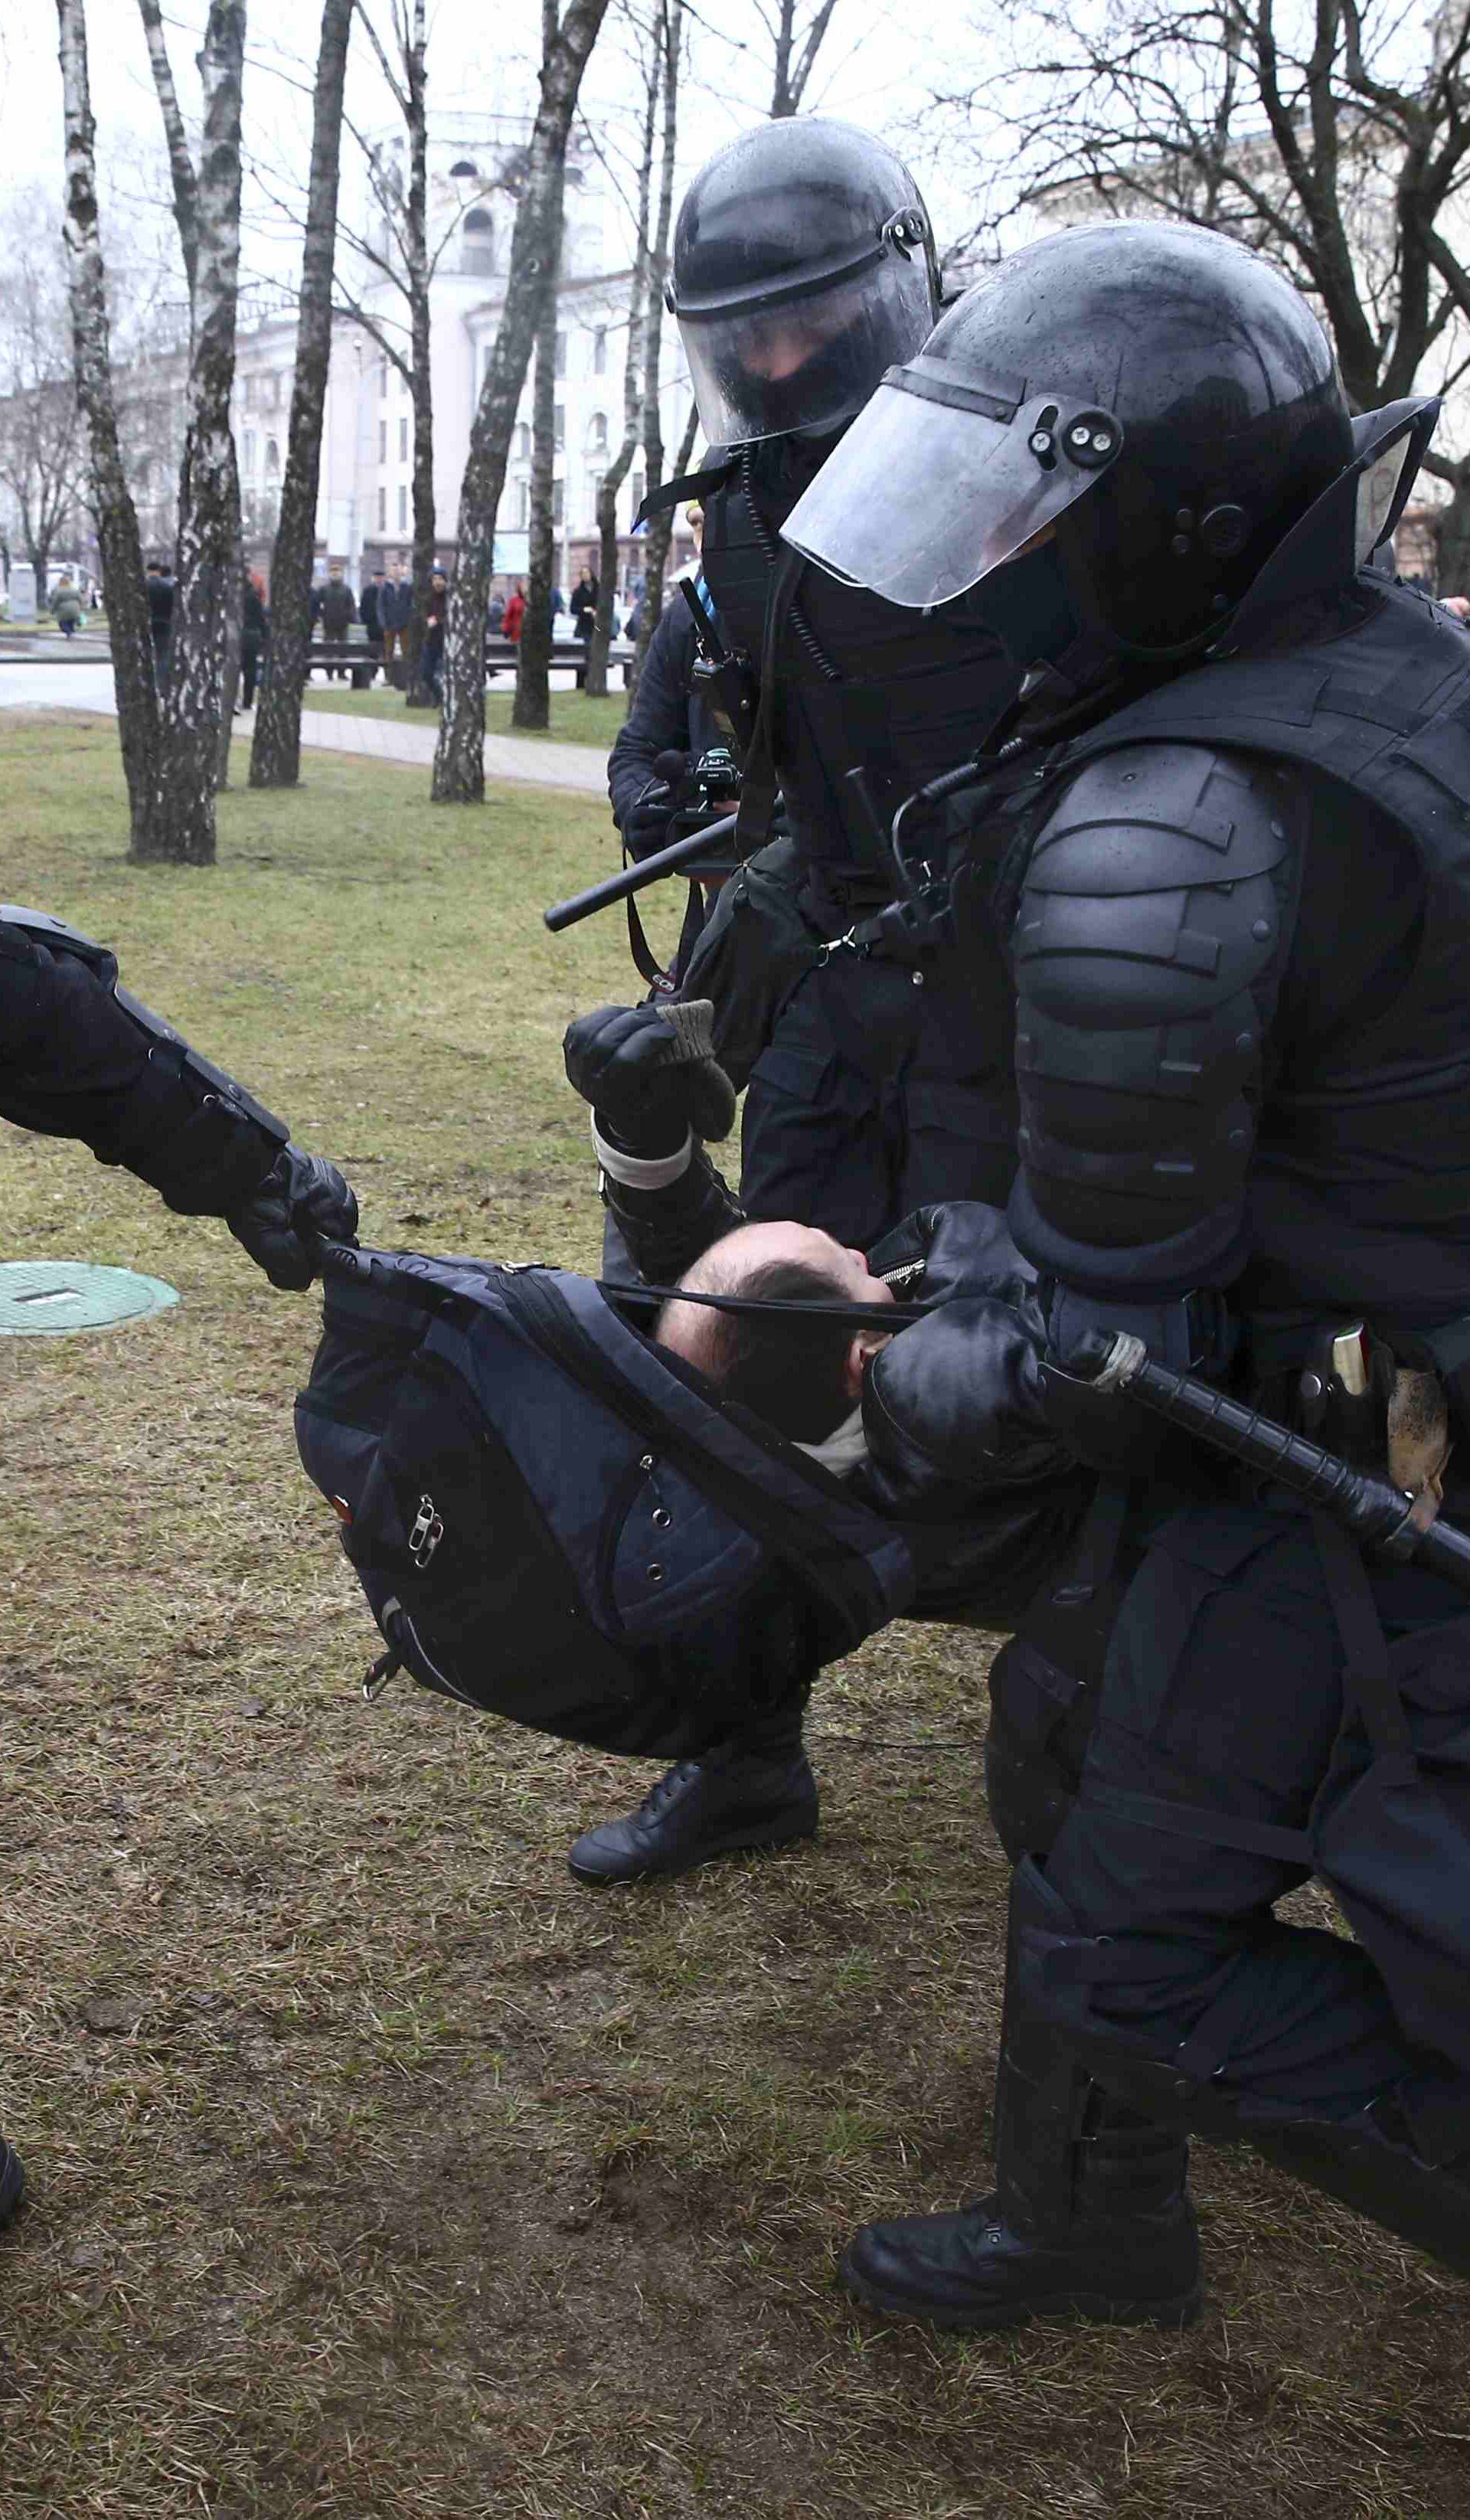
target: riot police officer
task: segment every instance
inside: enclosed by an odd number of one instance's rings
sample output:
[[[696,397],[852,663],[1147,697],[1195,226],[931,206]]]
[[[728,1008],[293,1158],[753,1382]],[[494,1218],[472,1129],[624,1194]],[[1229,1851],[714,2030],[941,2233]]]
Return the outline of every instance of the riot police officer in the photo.
[[[103,1161],[134,1172],[179,1213],[219,1215],[274,1285],[303,1290],[316,1276],[319,1239],[352,1239],[357,1225],[357,1200],[334,1166],[292,1146],[287,1127],[119,985],[114,957],[63,922],[41,912],[0,904],[0,1117],[32,1131],[80,1140]],[[24,2179],[18,2154],[0,2138],[0,2228],[12,2220],[23,2197]]]
[[[753,714],[745,754],[736,847],[755,861],[729,883],[682,976],[686,995],[713,1000],[718,1057],[743,1088],[740,1203],[751,1220],[798,1219],[867,1248],[913,1208],[942,1198],[1003,1201],[1015,1166],[1008,983],[998,958],[991,987],[955,990],[879,924],[893,887],[885,827],[894,803],[969,752],[1014,693],[1016,677],[989,626],[954,615],[939,622],[814,571],[780,540],[780,522],[887,369],[916,354],[939,310],[938,275],[928,215],[910,171],[881,141],[836,121],[805,117],[745,132],[701,168],[679,209],[670,292],[710,453],[702,470],[656,494],[663,505],[696,495],[703,504],[702,568],[725,640],[742,656]],[[733,1744],[731,1758],[663,1781],[641,1813],[593,1832],[572,1851],[573,1871],[591,1881],[687,1869],[718,1846],[772,1843],[815,1829],[818,1802],[795,1706],[763,1740]],[[780,793],[788,836],[763,850]]]
[[[1015,1873],[998,2093],[996,2191],[974,2208],[866,2228],[843,2260],[848,2288],[885,2313],[981,2328],[1050,2311],[1177,2322],[1199,2301],[1198,2246],[1185,2184],[1187,2133],[1243,2141],[1470,2272],[1470,2067],[1463,2005],[1425,2005],[1426,1954],[1466,1942],[1459,1867],[1443,1867],[1403,1925],[1420,1754],[1465,1734],[1470,1628],[1460,1597],[1412,1571],[1374,1566],[1277,1493],[1225,1480],[1202,1491],[1099,1400],[1091,1432],[1070,1371],[1096,1332],[1133,1331],[1156,1357],[1304,1407],[1323,1397],[1311,1358],[1362,1340],[1462,1416],[1470,1328],[1470,891],[1461,837],[1470,785],[1470,674],[1455,628],[1373,560],[1406,500],[1438,407],[1409,401],[1351,423],[1329,348],[1310,308],[1270,266],[1218,237],[1153,222],[1065,233],[1026,248],[948,314],[920,355],[888,379],[786,526],[795,546],[832,570],[922,610],[962,597],[990,615],[1028,673],[1020,708],[968,809],[975,841],[1007,797],[1015,849],[990,903],[1016,969],[1020,1171],[1008,1213],[1015,1241],[1039,1270],[1054,1409],[1121,1473],[1115,1514],[1139,1553],[1109,1642],[1100,1710],[1074,1808]],[[1403,1805],[1358,1843],[1372,1947],[1280,1921],[1272,1904],[1314,1865],[1303,1822],[1366,1771],[1369,1711],[1397,1683]],[[1394,1461],[1393,1408],[1366,1439]],[[961,957],[978,888],[957,897]],[[1066,1689],[1066,1647],[1052,1634],[1052,1681]]]

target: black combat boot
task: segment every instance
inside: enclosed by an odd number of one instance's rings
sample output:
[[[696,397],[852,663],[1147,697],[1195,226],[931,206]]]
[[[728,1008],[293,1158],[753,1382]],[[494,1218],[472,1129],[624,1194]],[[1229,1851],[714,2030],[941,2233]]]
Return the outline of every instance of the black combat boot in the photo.
[[[23,2199],[25,2188],[25,2175],[19,2155],[4,2138],[0,2137],[0,2229],[5,2228],[14,2219]]]
[[[739,1850],[772,1848],[816,1836],[819,1809],[817,1783],[797,1733],[784,1741],[734,1741],[699,1761],[682,1761],[668,1771],[631,1815],[595,1827],[574,1843],[567,1862],[575,1879],[596,1886],[685,1874],[719,1855]]]
[[[1200,2289],[1197,2230],[1186,2191],[1187,2142],[1101,2092],[1079,2061],[1073,2041],[1037,2012],[1018,1962],[1021,1927],[1044,1885],[1028,1866],[1013,1883],[1002,2050],[997,2082],[997,2192],[960,2211],[864,2227],[840,2261],[840,2279],[859,2300],[887,2316],[918,2318],[945,2328],[983,2329],[1013,2325],[1035,2316],[1081,2316],[1112,2323],[1186,2324],[1198,2314]],[[1057,1919],[1048,1910],[1043,1921],[1054,1933]]]

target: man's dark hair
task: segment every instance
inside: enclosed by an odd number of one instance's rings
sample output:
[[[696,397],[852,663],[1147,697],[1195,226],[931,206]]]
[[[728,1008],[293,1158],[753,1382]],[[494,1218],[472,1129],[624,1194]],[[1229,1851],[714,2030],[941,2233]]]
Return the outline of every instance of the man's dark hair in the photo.
[[[854,1402],[846,1386],[846,1360],[854,1329],[846,1321],[814,1315],[751,1315],[709,1312],[709,1346],[703,1369],[725,1397],[752,1410],[793,1442],[821,1443],[850,1415]],[[722,1284],[709,1290],[768,1301],[787,1301],[809,1306],[842,1300],[850,1291],[834,1277],[806,1262],[774,1260],[742,1277],[737,1286]]]

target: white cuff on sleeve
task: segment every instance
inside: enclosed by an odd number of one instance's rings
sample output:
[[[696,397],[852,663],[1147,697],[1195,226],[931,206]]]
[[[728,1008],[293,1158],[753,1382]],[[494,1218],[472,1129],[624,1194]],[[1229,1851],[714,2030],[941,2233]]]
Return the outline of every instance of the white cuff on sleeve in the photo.
[[[641,1158],[610,1145],[600,1135],[595,1111],[590,1115],[594,1149],[602,1172],[622,1187],[644,1191],[653,1191],[667,1187],[684,1176],[689,1167],[693,1148],[692,1130],[687,1130],[684,1146],[676,1152],[656,1158]]]

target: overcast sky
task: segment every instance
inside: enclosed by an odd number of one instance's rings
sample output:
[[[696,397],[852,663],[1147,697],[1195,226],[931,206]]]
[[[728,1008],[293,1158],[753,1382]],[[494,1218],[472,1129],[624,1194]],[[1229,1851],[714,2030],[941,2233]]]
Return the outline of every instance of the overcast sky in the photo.
[[[909,151],[931,72],[940,84],[953,65],[953,37],[964,28],[964,0],[948,0],[922,18],[902,0],[839,0],[808,97],[808,107],[861,123]],[[482,0],[440,0],[430,16],[430,106],[507,112],[528,112],[534,95],[533,46],[539,49],[539,0],[506,0],[492,13]],[[114,220],[130,214],[160,166],[157,114],[135,0],[86,0],[100,166],[112,196]],[[704,0],[690,30],[690,62],[680,126],[684,176],[733,133],[761,116],[770,96],[770,45],[750,0]],[[60,193],[63,170],[61,86],[51,0],[19,0],[0,12],[0,158],[5,188],[38,186]],[[245,102],[246,147],[304,172],[309,104],[304,90],[317,12],[300,0],[250,0]],[[633,94],[614,0],[583,91],[595,120],[612,134]],[[176,78],[189,113],[199,93],[193,66],[205,0],[178,0],[166,14]],[[941,238],[963,223],[963,195],[924,154],[922,174]],[[359,36],[351,103],[360,118],[380,127],[390,112]],[[250,259],[257,269],[281,268],[286,240],[274,237],[257,191]],[[951,30],[942,47],[932,30],[936,20]],[[487,46],[487,22],[497,28],[497,50]]]

